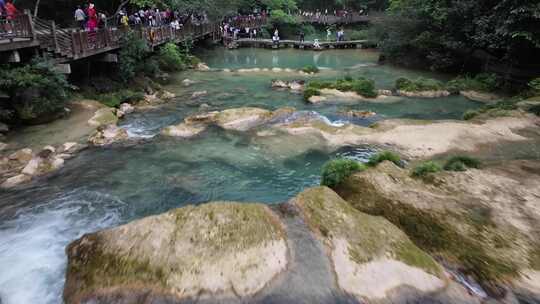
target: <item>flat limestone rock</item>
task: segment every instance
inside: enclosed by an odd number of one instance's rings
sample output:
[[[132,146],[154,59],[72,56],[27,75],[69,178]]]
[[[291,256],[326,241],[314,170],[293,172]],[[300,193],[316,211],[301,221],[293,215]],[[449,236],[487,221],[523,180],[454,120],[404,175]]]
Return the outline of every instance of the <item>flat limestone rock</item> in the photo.
[[[216,298],[243,298],[257,293],[281,272],[287,268],[288,251],[285,233],[281,223],[267,206],[259,204],[216,202],[202,205],[179,208],[160,215],[148,217],[119,227],[86,235],[70,244],[66,250],[68,257],[67,277],[64,292],[65,304],[90,303],[96,299],[129,297],[130,303],[155,302],[165,299],[196,299],[201,296]]]
[[[442,268],[428,255],[416,247],[402,231],[383,218],[367,215],[355,209],[326,186],[309,189],[301,193],[293,200],[303,213],[310,228],[320,237],[327,248],[336,274],[339,287],[345,291],[356,296],[361,302],[386,299],[390,291],[403,286],[413,287],[423,293],[428,293],[440,290],[446,286]]]
[[[104,127],[100,127],[89,139],[90,143],[96,146],[100,146],[109,145],[120,141],[127,140],[129,136],[126,130],[115,125],[111,124]]]
[[[425,91],[417,91],[413,92],[409,91],[399,90],[395,93],[400,96],[406,97],[421,98],[438,98],[450,96],[451,94],[450,92],[445,90]]]
[[[9,178],[3,182],[0,186],[0,188],[6,189],[14,187],[27,182],[31,180],[32,178],[31,176],[23,174],[20,174]]]
[[[350,145],[370,144],[381,145],[391,145],[396,150],[410,158],[427,158],[453,150],[458,150],[472,152],[487,144],[495,144],[506,141],[511,142],[526,141],[526,137],[515,132],[527,128],[534,128],[540,121],[537,116],[526,114],[515,117],[500,117],[477,123],[461,121],[439,121],[435,122],[423,121],[389,120],[378,123],[374,127],[368,128],[350,124],[339,126],[333,125],[317,120],[305,120],[282,124],[274,127],[293,135],[317,134],[323,137],[331,146],[340,147]]]

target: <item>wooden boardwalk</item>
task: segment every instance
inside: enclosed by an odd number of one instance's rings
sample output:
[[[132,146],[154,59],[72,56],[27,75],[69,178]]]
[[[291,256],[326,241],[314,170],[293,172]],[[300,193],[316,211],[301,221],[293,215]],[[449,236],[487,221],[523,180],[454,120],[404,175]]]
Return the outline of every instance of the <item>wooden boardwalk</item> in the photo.
[[[365,48],[371,45],[368,40],[337,41],[324,41],[318,42],[318,47],[314,41],[304,41],[304,42],[292,40],[282,40],[276,44],[270,39],[239,39],[229,44],[229,48],[244,47],[269,48],[273,49],[290,48],[295,48],[309,50],[323,50],[341,48]]]
[[[157,27],[135,27],[130,29],[123,27],[108,27],[91,32],[79,30],[58,28],[53,21],[47,21],[32,17],[29,12],[17,16],[11,23],[12,31],[0,31],[0,52],[17,52],[22,49],[37,48],[49,54],[51,58],[60,64],[109,52],[120,49],[122,38],[131,30],[138,36],[146,41],[151,48],[170,42],[179,43],[207,38],[211,38],[215,40],[221,40],[222,36],[219,22],[196,25],[188,24],[180,29],[173,29],[169,24]],[[261,18],[234,25],[241,27],[259,28],[267,21]]]

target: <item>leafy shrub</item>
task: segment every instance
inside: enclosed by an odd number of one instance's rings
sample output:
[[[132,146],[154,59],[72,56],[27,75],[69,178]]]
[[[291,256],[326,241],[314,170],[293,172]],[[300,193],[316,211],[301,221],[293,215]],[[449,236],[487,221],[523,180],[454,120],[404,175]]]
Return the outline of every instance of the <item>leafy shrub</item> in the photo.
[[[396,89],[399,90],[411,92],[430,91],[442,90],[444,87],[442,83],[438,81],[433,79],[423,78],[421,77],[415,80],[410,80],[406,78],[402,77],[397,79],[395,85]]]
[[[303,72],[308,73],[319,73],[319,68],[313,65],[309,65],[302,68],[302,70]]]
[[[140,92],[135,92],[131,90],[121,90],[115,93],[101,94],[90,97],[97,100],[101,103],[109,107],[119,107],[123,103],[133,103],[144,99],[144,94]]]
[[[467,76],[460,76],[448,82],[446,85],[447,90],[453,93],[457,93],[461,91],[473,90],[474,91],[487,92],[494,91],[498,86],[499,82],[497,76],[493,74],[482,73],[473,77]]]
[[[478,111],[472,110],[467,110],[463,115],[463,120],[470,120],[479,115],[480,113]]]
[[[137,73],[143,70],[146,57],[149,55],[150,51],[145,41],[137,36],[133,31],[129,31],[126,35],[122,36],[121,41],[121,48],[119,54],[119,77],[125,82],[127,82],[135,77]]]
[[[326,81],[322,81],[314,80],[315,81],[310,81],[308,84],[308,88],[318,89],[318,90],[322,89],[333,88],[335,87],[335,84],[331,82]]]
[[[444,166],[444,170],[449,171],[466,171],[468,167],[469,168],[473,168],[477,169],[481,167],[481,162],[477,159],[467,156],[454,156],[447,160],[447,161]]]
[[[54,69],[53,63],[46,60],[34,59],[29,65],[13,68],[7,66],[0,68],[0,90],[5,91],[10,97],[8,108],[13,109],[6,111],[15,113],[18,118],[23,120],[36,122],[45,117],[61,112],[64,108],[68,100],[72,87],[68,82],[65,76]]]
[[[352,87],[353,91],[360,95],[365,97],[372,98],[377,97],[377,91],[375,90],[375,86],[373,81],[368,79],[362,78],[361,78],[354,81]]]
[[[442,170],[441,166],[436,163],[432,161],[428,161],[416,166],[412,172],[412,176],[415,177],[424,177],[428,175],[428,174],[440,172]]]
[[[343,92],[355,92],[360,95],[366,97],[370,98],[377,97],[377,92],[375,89],[375,85],[373,81],[369,79],[363,78],[353,79],[349,76],[342,79],[338,79],[336,82],[322,81],[312,81],[308,84],[308,88],[323,89],[336,89]]]
[[[186,64],[187,58],[181,52],[179,48],[176,44],[172,43],[166,43],[159,51],[158,58],[159,66],[161,70],[172,72],[176,71],[180,71],[186,69]]]
[[[377,166],[379,164],[384,161],[390,161],[394,163],[394,164],[398,166],[402,166],[401,160],[400,156],[390,151],[384,151],[374,155],[370,158],[368,162],[368,166],[373,167]]]
[[[313,96],[320,96],[321,94],[321,92],[317,89],[309,87],[304,90],[304,92],[303,97],[305,101],[309,101],[309,99]]]
[[[359,172],[366,169],[364,165],[353,160],[347,159],[337,159],[327,162],[323,167],[322,172],[321,185],[329,187],[334,187],[338,185],[345,179],[354,173]]]
[[[367,30],[353,30],[349,35],[350,39],[353,40],[367,40],[369,36],[369,31]]]

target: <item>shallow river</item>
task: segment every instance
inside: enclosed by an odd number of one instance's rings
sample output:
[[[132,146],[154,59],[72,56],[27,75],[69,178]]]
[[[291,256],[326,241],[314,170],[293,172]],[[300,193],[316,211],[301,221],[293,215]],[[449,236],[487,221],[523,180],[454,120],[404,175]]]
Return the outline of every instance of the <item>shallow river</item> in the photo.
[[[378,120],[392,118],[445,119],[459,118],[466,110],[481,106],[458,96],[431,100],[403,99],[396,103],[386,104],[365,103],[311,106],[304,103],[300,95],[284,91],[273,91],[270,86],[271,79],[302,79],[301,75],[289,72],[273,73],[189,72],[174,74],[174,82],[166,88],[179,96],[176,101],[160,108],[131,115],[120,124],[129,130],[130,135],[141,139],[137,144],[87,150],[68,162],[61,171],[17,190],[0,192],[0,299],[2,304],[61,303],[66,258],[63,249],[70,242],[85,233],[117,225],[191,203],[201,203],[213,200],[231,200],[249,202],[279,203],[287,200],[303,189],[318,184],[321,166],[328,160],[339,155],[364,160],[374,151],[374,147],[352,147],[331,152],[320,139],[314,137],[261,139],[250,135],[211,129],[199,138],[187,141],[156,136],[162,127],[180,122],[185,116],[197,112],[203,103],[215,110],[244,106],[254,106],[272,109],[288,106],[307,111],[316,111],[311,115],[323,115],[329,123],[342,123],[348,120],[337,113],[349,109],[375,111],[378,115],[369,119],[359,119],[351,122],[366,126]],[[347,75],[355,77],[364,76],[375,80],[377,87],[390,89],[397,77],[404,76],[413,78],[423,76],[444,79],[443,76],[376,65],[377,53],[369,51],[346,50],[319,52],[285,50],[275,51],[248,49],[230,51],[218,50],[201,51],[200,56],[212,69],[265,68],[275,67],[297,69],[309,64],[315,64],[323,70],[316,78],[333,79]],[[190,98],[193,92],[206,90],[209,94],[196,100]],[[187,78],[197,82],[194,86],[184,87],[180,82]]]

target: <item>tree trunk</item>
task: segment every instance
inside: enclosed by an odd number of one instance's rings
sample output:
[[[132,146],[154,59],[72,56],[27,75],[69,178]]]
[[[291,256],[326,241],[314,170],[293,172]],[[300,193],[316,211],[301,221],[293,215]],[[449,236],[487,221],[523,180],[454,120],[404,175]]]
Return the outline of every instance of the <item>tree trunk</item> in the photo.
[[[37,17],[39,9],[39,7],[41,0],[37,0],[35,4],[34,11],[34,17]]]

